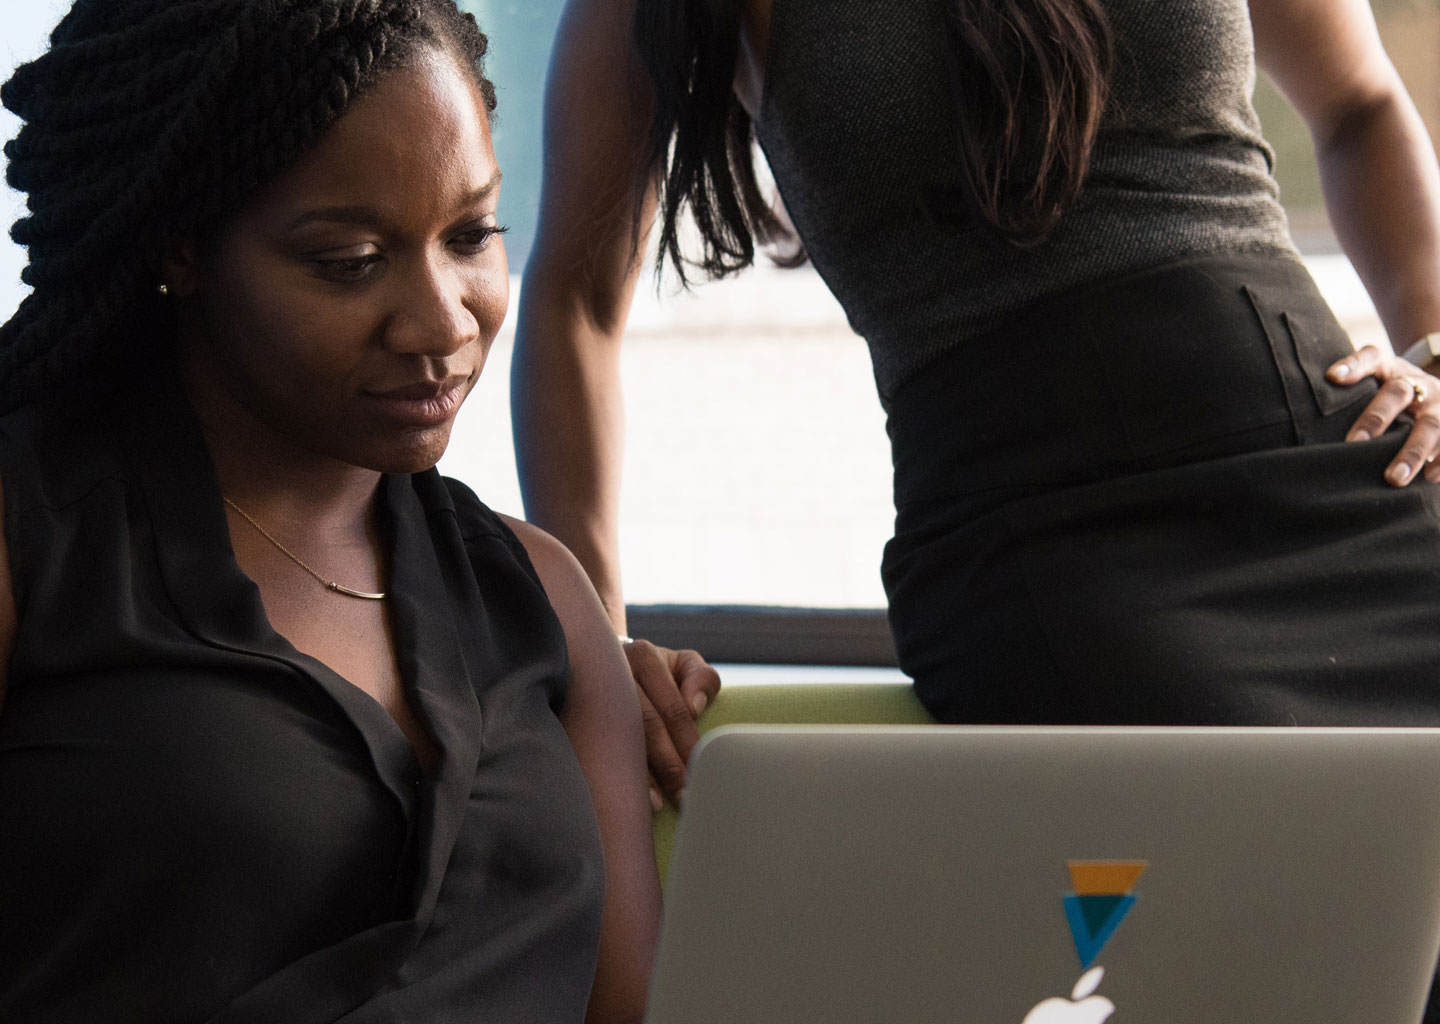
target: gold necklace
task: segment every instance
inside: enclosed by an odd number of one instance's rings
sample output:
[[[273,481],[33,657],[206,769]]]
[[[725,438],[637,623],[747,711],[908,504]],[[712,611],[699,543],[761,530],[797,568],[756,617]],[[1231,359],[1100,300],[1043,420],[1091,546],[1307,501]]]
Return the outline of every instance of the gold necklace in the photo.
[[[282,544],[263,527],[249,514],[230,499],[222,496],[225,503],[242,517],[266,539],[280,551],[323,585],[328,590],[351,597],[370,600],[383,600],[387,596],[385,592],[367,592],[349,588],[332,580],[328,580]]]

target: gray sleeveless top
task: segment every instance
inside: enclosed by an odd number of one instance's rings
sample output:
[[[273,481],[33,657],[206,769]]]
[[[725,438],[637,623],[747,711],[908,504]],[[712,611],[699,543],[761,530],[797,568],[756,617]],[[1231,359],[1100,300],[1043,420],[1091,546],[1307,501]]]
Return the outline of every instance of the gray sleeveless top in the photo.
[[[944,75],[944,0],[774,0],[765,92],[756,130],[787,207],[817,269],[869,345],[882,402],[928,361],[997,325],[1003,316],[1034,300],[1105,277],[1191,256],[1265,252],[1297,260],[1271,170],[1273,154],[1262,138],[1251,100],[1256,80],[1247,0],[1108,0],[1117,53],[1111,93],[1082,197],[1048,241],[1025,249],[999,240],[980,225],[938,223],[920,201],[927,190],[958,188],[958,135]]]

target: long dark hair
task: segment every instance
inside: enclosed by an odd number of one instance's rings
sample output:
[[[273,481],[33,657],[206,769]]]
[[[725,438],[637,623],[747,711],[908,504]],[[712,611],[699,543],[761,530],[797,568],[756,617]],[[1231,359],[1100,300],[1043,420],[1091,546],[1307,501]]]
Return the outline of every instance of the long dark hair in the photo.
[[[1112,62],[1112,35],[1100,0],[946,0],[947,66],[955,108],[962,191],[957,203],[968,215],[1018,245],[1034,244],[1048,235],[1080,194],[1108,91]],[[733,92],[740,22],[737,0],[637,0],[634,38],[654,84],[656,103],[647,152],[660,199],[660,252],[685,281],[687,265],[716,278],[753,264],[756,244],[783,234],[782,222],[759,188],[753,158],[754,126]],[[701,234],[698,255],[682,252],[679,229],[682,211],[689,209]]]
[[[28,194],[29,215],[14,223],[10,236],[29,250],[22,280],[33,289],[10,320],[0,326],[0,411],[22,404],[59,383],[109,375],[159,349],[166,314],[156,291],[162,240],[202,233],[226,217],[303,155],[370,85],[422,43],[445,46],[472,65],[488,109],[495,107],[495,94],[481,67],[488,42],[470,15],[461,13],[452,0],[77,0],[52,35],[47,53],[18,69],[0,90],[0,101],[26,123],[5,149],[9,185]]]

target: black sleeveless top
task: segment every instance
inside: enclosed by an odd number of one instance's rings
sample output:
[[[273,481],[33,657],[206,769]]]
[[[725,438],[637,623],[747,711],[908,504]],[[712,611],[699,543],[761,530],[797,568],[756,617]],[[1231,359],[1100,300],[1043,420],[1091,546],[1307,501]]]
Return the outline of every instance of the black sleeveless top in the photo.
[[[545,1024],[582,1021],[595,966],[604,878],[598,829],[581,772],[557,717],[570,681],[563,632],[518,539],[469,490],[432,472],[384,478],[382,498],[395,542],[389,606],[406,694],[442,752],[434,778],[421,778],[410,744],[377,702],[272,631],[255,586],[235,564],[217,486],[198,429],[173,391],[69,416],[29,409],[0,421],[0,474],[20,624],[0,733],[0,1021],[221,1022],[232,1024],[488,1021]]]

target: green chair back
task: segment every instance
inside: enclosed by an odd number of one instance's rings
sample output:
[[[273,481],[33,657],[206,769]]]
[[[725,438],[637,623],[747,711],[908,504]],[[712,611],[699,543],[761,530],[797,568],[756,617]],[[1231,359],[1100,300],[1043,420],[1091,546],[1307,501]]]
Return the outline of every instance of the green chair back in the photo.
[[[722,689],[713,704],[703,713],[698,723],[701,734],[719,726],[742,723],[783,724],[934,724],[934,720],[918,701],[909,683],[855,683],[833,684],[802,683],[798,684],[741,684]],[[662,884],[666,880],[678,814],[669,804],[653,818],[653,835]]]

